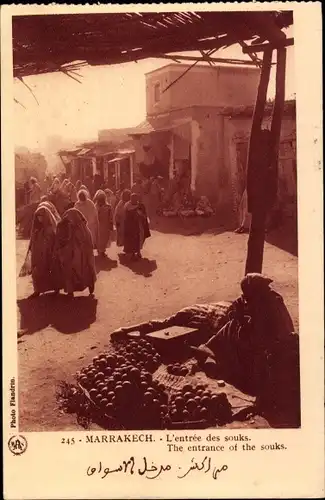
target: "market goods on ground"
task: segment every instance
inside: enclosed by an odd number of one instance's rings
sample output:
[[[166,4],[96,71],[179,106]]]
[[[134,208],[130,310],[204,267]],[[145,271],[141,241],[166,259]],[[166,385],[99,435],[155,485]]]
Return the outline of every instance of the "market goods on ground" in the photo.
[[[221,425],[232,420],[231,406],[225,393],[209,389],[206,384],[188,383],[185,377],[189,372],[188,366],[181,363],[167,366],[166,372],[172,375],[172,379],[181,377],[184,386],[176,389],[173,383],[163,384],[155,374],[158,368],[164,366],[160,355],[152,344],[144,337],[134,340],[123,340],[113,342],[111,350],[94,357],[93,361],[76,374],[76,384],[62,383],[58,393],[58,399],[61,409],[70,413],[76,413],[79,424],[86,428],[93,422],[103,428],[130,429],[162,429],[197,426],[204,427]]]

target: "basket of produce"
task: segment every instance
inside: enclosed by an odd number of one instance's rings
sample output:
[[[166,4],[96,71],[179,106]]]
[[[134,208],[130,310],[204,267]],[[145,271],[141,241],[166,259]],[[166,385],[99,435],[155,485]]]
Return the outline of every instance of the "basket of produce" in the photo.
[[[150,341],[145,338],[117,341],[112,345],[114,349],[96,356],[91,363],[76,374],[76,383],[72,385],[62,383],[57,395],[62,409],[70,413],[76,413],[79,424],[86,428],[94,423],[105,429],[121,429],[134,430],[149,429],[206,428],[231,420],[231,407],[225,394],[215,394],[205,386],[186,383],[186,377],[169,375],[160,355]],[[166,383],[161,380],[162,374],[167,374]]]

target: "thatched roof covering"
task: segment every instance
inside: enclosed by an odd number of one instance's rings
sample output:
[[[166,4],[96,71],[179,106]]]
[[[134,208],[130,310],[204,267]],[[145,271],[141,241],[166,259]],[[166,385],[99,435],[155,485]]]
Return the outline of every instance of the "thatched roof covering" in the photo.
[[[259,44],[267,42],[279,43],[285,36],[281,30],[293,23],[292,11],[257,12],[186,12],[83,14],[13,16],[13,49],[14,77],[20,77],[49,72],[62,71],[69,72],[78,60],[91,65],[115,64],[138,60],[175,52],[219,49],[238,43],[247,42]]]

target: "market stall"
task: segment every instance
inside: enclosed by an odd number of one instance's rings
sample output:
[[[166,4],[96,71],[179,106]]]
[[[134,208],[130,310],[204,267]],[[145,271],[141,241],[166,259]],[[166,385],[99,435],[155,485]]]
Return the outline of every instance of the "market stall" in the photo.
[[[105,429],[173,429],[222,427],[237,425],[241,427],[266,427],[279,424],[279,417],[284,426],[291,418],[297,418],[297,400],[299,392],[298,348],[297,335],[293,335],[276,361],[286,366],[285,375],[277,369],[277,377],[266,377],[264,404],[264,410],[255,411],[256,393],[244,380],[226,380],[209,375],[193,354],[192,347],[205,341],[225,324],[230,303],[221,302],[213,304],[197,305],[183,309],[169,318],[152,321],[138,325],[122,328],[110,334],[108,350],[95,357],[91,363],[80,370],[75,376],[75,381],[71,384],[63,382],[58,391],[58,400],[61,408],[70,413],[76,413],[79,424],[86,428],[94,423]],[[265,370],[272,373],[272,359]],[[273,419],[275,413],[278,418],[278,424]]]

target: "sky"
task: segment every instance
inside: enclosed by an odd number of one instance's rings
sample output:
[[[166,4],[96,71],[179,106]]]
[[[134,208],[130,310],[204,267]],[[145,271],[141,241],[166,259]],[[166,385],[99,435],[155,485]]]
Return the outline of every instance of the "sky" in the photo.
[[[14,80],[14,97],[25,107],[14,102],[15,145],[40,150],[46,148],[48,137],[58,135],[70,141],[89,141],[97,139],[98,131],[103,129],[131,127],[135,126],[145,119],[146,112],[145,95],[145,74],[172,61],[165,60],[148,59],[141,61],[111,66],[85,67],[78,72],[82,75],[81,84],[61,73],[53,73],[26,77],[25,82],[32,90],[39,104],[38,105],[30,91],[19,81]],[[286,98],[292,97],[295,91],[294,84],[294,72],[293,47],[288,47],[287,54]],[[249,57],[243,55],[239,45],[215,53],[215,57],[230,57],[243,59]],[[274,72],[273,70],[269,90],[269,97],[274,96]],[[287,37],[292,35],[288,32]]]

